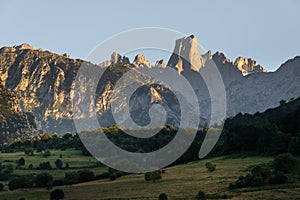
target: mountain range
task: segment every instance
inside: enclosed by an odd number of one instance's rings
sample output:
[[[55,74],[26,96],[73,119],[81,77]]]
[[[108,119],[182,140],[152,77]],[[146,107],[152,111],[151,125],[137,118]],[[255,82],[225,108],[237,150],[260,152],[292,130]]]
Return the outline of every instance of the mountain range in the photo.
[[[76,75],[80,67],[83,63],[92,70],[104,66],[109,66],[105,72],[105,76],[100,81],[98,85],[94,105],[100,121],[104,126],[109,126],[115,123],[111,113],[111,104],[119,100],[113,98],[112,90],[117,81],[127,72],[131,70],[135,75],[135,82],[142,78],[146,80],[151,79],[140,73],[136,68],[158,68],[162,70],[167,66],[164,61],[160,60],[152,64],[141,54],[137,55],[132,62],[126,57],[114,52],[106,63],[98,64],[89,63],[80,59],[73,59],[67,54],[60,55],[40,49],[35,48],[27,44],[17,46],[0,48],[0,68],[1,98],[14,99],[9,106],[5,105],[6,100],[0,101],[1,111],[0,118],[2,122],[8,119],[8,113],[16,113],[21,117],[31,112],[35,119],[37,126],[45,131],[51,132],[55,131],[62,134],[68,131],[75,132],[72,117],[86,118],[90,116],[73,116],[72,103],[74,99],[74,91]],[[202,113],[200,127],[209,122],[211,105],[209,91],[201,74],[210,69],[210,64],[214,63],[221,75],[226,93],[227,103],[227,117],[234,116],[239,113],[251,113],[262,112],[269,108],[278,106],[281,100],[289,100],[300,96],[300,57],[296,57],[285,62],[274,72],[269,72],[251,58],[238,57],[234,62],[229,59],[221,52],[211,53],[211,51],[200,53],[196,36],[192,35],[176,40],[173,53],[166,64],[172,68],[177,70],[178,74],[187,77],[196,93]],[[166,110],[168,118],[167,122],[176,126],[180,123],[180,110],[176,97],[169,88],[163,85],[149,84],[138,89],[130,99],[131,115],[139,119],[139,124],[144,125],[149,123],[149,110],[152,104],[161,104]],[[74,102],[75,107],[90,98],[83,95]],[[128,79],[125,84],[117,89],[120,94],[132,83]],[[1,109],[6,106],[6,111]]]

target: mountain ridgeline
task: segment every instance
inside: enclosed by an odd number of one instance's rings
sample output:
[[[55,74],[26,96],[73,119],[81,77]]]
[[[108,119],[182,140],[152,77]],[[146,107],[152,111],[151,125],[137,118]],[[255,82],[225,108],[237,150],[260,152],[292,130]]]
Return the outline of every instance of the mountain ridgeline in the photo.
[[[140,78],[147,80],[151,78],[139,72],[136,68],[147,67],[163,69],[167,66],[164,61],[160,60],[153,64],[149,63],[143,55],[137,55],[132,64],[128,58],[115,52],[111,55],[111,60],[101,64],[94,64],[78,59],[72,59],[66,54],[61,55],[35,48],[27,44],[11,47],[4,47],[0,49],[0,79],[4,87],[15,92],[22,104],[22,113],[29,112],[34,115],[38,126],[42,129],[49,132],[58,132],[62,134],[68,131],[76,132],[73,122],[72,117],[85,118],[91,117],[86,115],[73,116],[73,109],[81,109],[76,107],[90,98],[83,95],[74,101],[75,80],[78,70],[83,63],[92,70],[100,68],[104,65],[109,66],[97,86],[95,102],[95,110],[103,127],[115,124],[111,111],[111,104],[119,101],[112,97],[112,90],[116,89],[120,95],[116,98],[124,98],[121,92],[131,85],[131,80],[126,80],[125,84],[118,88],[114,88],[115,84],[124,74],[130,70],[135,74],[135,82]],[[231,117],[239,113],[251,113],[262,112],[269,108],[278,106],[281,100],[289,100],[300,96],[300,69],[300,56],[286,62],[275,72],[268,72],[253,59],[239,57],[233,63],[221,51],[214,54],[209,51],[205,53],[199,51],[198,42],[196,36],[192,35],[176,40],[173,54],[171,55],[167,65],[177,70],[179,75],[187,77],[194,89],[198,98],[201,115],[200,127],[208,123],[210,119],[210,110],[211,106],[209,92],[201,73],[210,70],[210,63],[214,63],[219,71],[223,80],[227,97],[227,116]],[[138,119],[140,125],[149,124],[149,109],[154,104],[160,104],[167,110],[167,123],[178,127],[180,120],[180,110],[176,98],[168,87],[163,85],[150,84],[139,88],[130,99],[131,116]],[[80,85],[83,92],[85,85]],[[72,108],[72,101],[75,106]],[[121,110],[123,105],[119,105]]]

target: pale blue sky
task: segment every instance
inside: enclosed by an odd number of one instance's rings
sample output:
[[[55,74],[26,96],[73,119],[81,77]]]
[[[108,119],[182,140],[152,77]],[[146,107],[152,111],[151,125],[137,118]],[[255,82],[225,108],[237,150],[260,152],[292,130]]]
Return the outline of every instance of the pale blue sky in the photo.
[[[162,1],[154,0],[100,1],[50,0],[52,1],[28,0],[24,1],[0,0],[0,46],[9,46],[26,42],[36,47],[46,49],[58,53],[68,52],[74,58],[85,58],[95,46],[110,36],[129,29],[144,27],[162,27],[176,30],[188,34],[196,34],[199,43],[207,50],[221,51],[232,60],[239,56],[250,57],[256,60],[270,71],[278,68],[280,64],[288,59],[300,54],[300,1],[294,0],[271,0],[267,1],[257,0],[199,1]]]

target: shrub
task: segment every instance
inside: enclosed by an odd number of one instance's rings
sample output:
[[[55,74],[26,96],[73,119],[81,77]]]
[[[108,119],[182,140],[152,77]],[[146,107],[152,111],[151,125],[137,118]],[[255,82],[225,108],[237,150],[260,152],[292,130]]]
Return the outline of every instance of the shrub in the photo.
[[[4,187],[4,184],[2,183],[0,183],[0,191],[3,191]]]
[[[274,159],[273,166],[276,172],[277,171],[285,173],[292,173],[296,171],[298,167],[297,161],[295,157],[288,153],[284,153],[279,155]]]
[[[52,169],[51,165],[49,161],[45,162],[40,163],[38,169]]]
[[[208,161],[205,165],[207,170],[209,171],[207,172],[211,172],[215,171],[216,167],[216,164],[213,164],[209,162]]]
[[[280,172],[277,173],[269,179],[269,183],[272,184],[284,184],[288,182],[288,177],[282,173]]]
[[[109,175],[110,180],[112,181],[116,180],[117,177],[115,173],[113,173]]]
[[[38,174],[36,178],[36,179],[35,183],[36,181],[36,186],[39,187],[51,188],[51,187],[53,183],[53,176],[48,173],[44,172],[46,173]]]
[[[25,165],[25,159],[24,158],[20,158],[17,163],[20,167],[21,166]]]
[[[44,157],[48,157],[51,156],[51,152],[48,150],[46,150],[43,155]]]
[[[205,197],[205,192],[200,190],[197,195],[197,199],[204,199]]]
[[[50,199],[53,200],[59,200],[64,198],[64,194],[63,190],[59,189],[57,189],[53,190],[50,194]]]
[[[29,169],[33,169],[33,165],[31,163],[28,167]]]
[[[168,198],[166,194],[164,193],[162,193],[160,194],[158,199],[161,200],[168,200]]]
[[[30,184],[28,180],[25,179],[27,178],[21,177],[19,178],[17,178],[10,181],[8,185],[9,186],[9,190],[13,190],[21,188],[27,188],[31,186],[31,182]]]
[[[145,173],[144,177],[146,181],[152,181],[153,183],[162,178],[161,173],[161,171],[159,170],[154,171]]]
[[[55,165],[58,169],[62,169],[63,164],[62,160],[58,159],[55,161]]]
[[[78,182],[79,176],[78,172],[74,171],[73,172],[69,172],[65,173],[64,183],[65,182],[67,184],[73,184]]]
[[[89,170],[82,170],[78,171],[79,176],[78,178],[78,182],[85,182],[90,181],[95,179],[95,175],[94,172],[93,172]]]

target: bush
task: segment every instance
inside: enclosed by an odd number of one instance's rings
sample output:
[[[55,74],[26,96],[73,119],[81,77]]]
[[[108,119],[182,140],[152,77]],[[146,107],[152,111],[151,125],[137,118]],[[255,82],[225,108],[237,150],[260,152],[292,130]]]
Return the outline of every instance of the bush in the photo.
[[[79,176],[78,178],[78,182],[85,182],[90,181],[95,179],[95,175],[94,172],[93,172],[89,170],[82,170],[78,171]]]
[[[291,173],[296,172],[298,167],[297,160],[296,158],[289,153],[284,153],[279,155],[274,159],[273,166],[276,172],[277,171],[285,173]]]
[[[63,164],[62,160],[58,159],[55,161],[55,165],[58,169],[62,169]]]
[[[168,200],[168,198],[166,194],[164,193],[162,193],[160,194],[158,199],[161,200]]]
[[[38,169],[52,169],[51,165],[49,161],[45,162],[40,163]]]
[[[207,170],[209,171],[207,172],[211,172],[215,171],[216,167],[216,164],[213,164],[209,162],[208,161],[205,165]]]
[[[197,199],[204,199],[205,197],[205,192],[200,190],[197,195]]]
[[[51,188],[51,187],[53,183],[53,176],[48,173],[44,172],[46,173],[38,174],[36,178],[36,179],[35,183],[36,181],[36,187],[40,187]]]
[[[116,177],[116,173],[113,173],[109,175],[110,180],[112,181],[116,180],[117,176]]]
[[[57,189],[53,190],[50,194],[50,199],[53,200],[59,200],[64,198],[64,194],[63,190],[59,189]]]
[[[4,187],[4,184],[2,183],[0,183],[0,191],[3,191]]]
[[[48,157],[51,156],[51,152],[48,150],[46,150],[43,155],[44,157]]]
[[[25,165],[25,159],[24,158],[20,158],[17,163],[20,167],[21,166]]]
[[[69,172],[65,173],[64,183],[65,181],[65,183],[70,185],[73,184],[78,183],[79,176],[78,172],[74,171],[73,172]]]
[[[272,184],[284,184],[288,182],[288,177],[282,173],[280,172],[277,173],[269,179],[269,183]]]
[[[27,188],[32,186],[32,184],[24,177],[19,177],[21,178],[17,178],[10,181],[8,185],[9,186],[9,190],[15,190],[21,188]]]
[[[154,171],[145,173],[144,177],[146,181],[152,181],[153,183],[162,178],[161,173],[161,171],[159,170]]]

